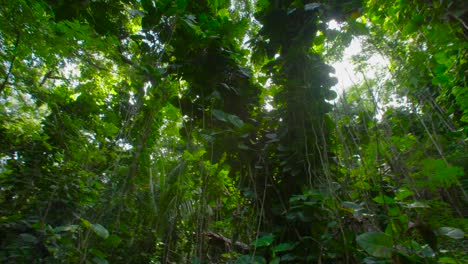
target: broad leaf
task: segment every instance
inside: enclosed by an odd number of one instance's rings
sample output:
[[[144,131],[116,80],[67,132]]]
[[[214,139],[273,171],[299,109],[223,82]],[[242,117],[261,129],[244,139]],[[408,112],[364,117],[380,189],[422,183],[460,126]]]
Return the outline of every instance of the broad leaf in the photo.
[[[270,233],[269,233],[265,235],[261,237],[260,237],[251,243],[253,246],[257,247],[270,246],[274,239],[274,235]]]
[[[378,203],[381,204],[394,204],[395,202],[396,201],[392,198],[388,196],[384,195],[380,195],[376,197],[373,200]]]
[[[30,234],[24,233],[22,234],[20,234],[20,238],[25,242],[29,243],[33,243],[34,244],[38,242],[38,239],[34,236]]]
[[[222,121],[226,122],[227,120],[227,114],[223,111],[215,109],[212,110],[212,115],[217,119],[221,121]]]
[[[392,253],[392,246],[393,248],[392,238],[386,234],[382,232],[368,232],[358,236],[356,239],[357,243],[369,254],[375,257],[390,258]]]
[[[231,114],[227,115],[227,118],[229,122],[238,128],[241,128],[244,124],[244,123],[239,117],[235,115],[229,115]]]
[[[292,250],[295,246],[295,244],[291,243],[281,243],[277,245],[271,249],[274,252],[280,252]]]
[[[109,237],[109,233],[108,230],[101,225],[99,224],[91,224],[91,229],[99,236],[105,239]]]
[[[436,233],[440,235],[444,235],[454,239],[463,239],[464,237],[464,233],[461,229],[450,227],[441,227],[436,230]]]

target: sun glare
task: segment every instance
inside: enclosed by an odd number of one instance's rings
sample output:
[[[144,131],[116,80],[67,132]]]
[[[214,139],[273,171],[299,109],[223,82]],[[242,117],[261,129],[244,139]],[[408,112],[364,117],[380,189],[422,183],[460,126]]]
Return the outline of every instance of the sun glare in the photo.
[[[388,63],[388,59],[379,54],[375,54],[367,59],[366,64],[371,67],[367,67],[365,72],[357,72],[356,66],[353,62],[353,56],[360,55],[363,51],[362,44],[363,46],[363,39],[356,37],[351,41],[350,45],[346,48],[340,61],[332,62],[331,64],[335,69],[335,74],[332,76],[337,78],[338,82],[332,89],[337,92],[338,96],[341,96],[343,92],[350,88],[352,86],[363,82],[364,80],[363,74],[367,79],[375,78],[377,72],[387,67]]]

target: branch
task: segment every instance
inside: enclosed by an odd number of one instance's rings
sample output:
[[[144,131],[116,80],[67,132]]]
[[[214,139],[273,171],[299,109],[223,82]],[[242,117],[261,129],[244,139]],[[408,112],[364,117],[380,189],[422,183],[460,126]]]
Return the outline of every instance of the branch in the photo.
[[[16,54],[14,54],[10,64],[10,66],[8,70],[7,74],[4,81],[0,86],[0,94],[2,94],[7,84],[9,84],[9,78],[11,74],[14,64],[14,63],[16,59]],[[20,38],[20,36],[18,32],[17,31],[17,35],[14,47],[14,52],[16,52],[16,50],[19,44]]]
[[[118,47],[118,50],[120,54],[121,60],[126,63],[132,66],[134,66],[134,65],[133,61],[132,61],[126,57],[125,56],[123,53],[123,48],[120,44]]]
[[[42,79],[42,80],[39,85],[39,87],[42,87],[48,79],[50,79],[53,72],[53,70],[52,70],[48,72],[47,72]]]
[[[238,250],[245,253],[249,252],[250,248],[248,245],[239,241],[234,242],[230,239],[220,234],[215,233],[208,230],[205,234],[208,239],[210,244],[215,247],[217,247],[221,249],[231,249]]]

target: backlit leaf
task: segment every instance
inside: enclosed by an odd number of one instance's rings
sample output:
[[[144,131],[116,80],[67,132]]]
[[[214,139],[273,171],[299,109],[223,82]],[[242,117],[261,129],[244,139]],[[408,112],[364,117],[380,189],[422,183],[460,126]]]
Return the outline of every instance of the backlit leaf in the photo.
[[[436,230],[436,233],[440,235],[444,235],[454,239],[463,239],[465,234],[464,233],[461,229],[450,227],[441,227]]]

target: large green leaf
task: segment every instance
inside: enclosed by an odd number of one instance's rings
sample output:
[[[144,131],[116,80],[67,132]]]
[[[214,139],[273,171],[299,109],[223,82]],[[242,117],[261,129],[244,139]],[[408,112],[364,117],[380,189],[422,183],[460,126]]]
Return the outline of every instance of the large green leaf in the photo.
[[[21,234],[20,235],[21,240],[25,241],[24,242],[36,244],[38,241],[38,239],[34,236],[30,234],[25,233]]]
[[[99,224],[91,224],[91,229],[99,236],[105,239],[109,237],[109,233],[108,230],[101,225]]]
[[[211,111],[213,116],[217,119],[224,122],[228,122],[235,126],[235,127],[240,128],[244,125],[244,123],[238,116],[226,113],[225,112],[221,110],[214,109]]]
[[[381,204],[394,204],[395,202],[396,201],[392,198],[388,196],[382,194],[377,196],[373,199],[373,200],[378,203]]]
[[[211,111],[213,116],[217,119],[221,121],[222,121],[226,122],[227,120],[227,114],[223,111],[215,109],[214,109]]]
[[[393,248],[392,238],[386,234],[382,232],[368,232],[358,236],[356,239],[357,243],[369,254],[375,257],[390,258],[392,253],[392,246]]]
[[[253,246],[258,247],[270,246],[274,239],[274,235],[270,233],[269,233],[267,234],[266,234],[261,237],[260,237],[251,243]]]
[[[454,239],[463,239],[464,237],[464,233],[461,229],[450,227],[441,227],[436,230],[436,233],[440,235],[444,235]]]
[[[295,244],[286,242],[287,243],[281,243],[272,248],[272,251],[275,252],[280,252],[292,250],[295,246]]]
[[[228,121],[235,126],[235,127],[240,128],[244,125],[244,123],[239,117],[235,115],[229,115],[231,114],[227,115]]]

